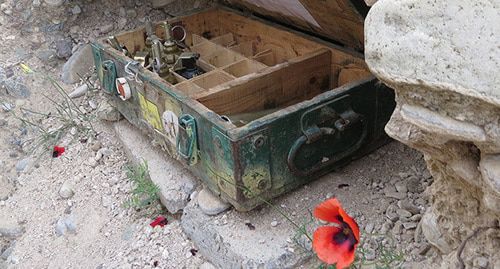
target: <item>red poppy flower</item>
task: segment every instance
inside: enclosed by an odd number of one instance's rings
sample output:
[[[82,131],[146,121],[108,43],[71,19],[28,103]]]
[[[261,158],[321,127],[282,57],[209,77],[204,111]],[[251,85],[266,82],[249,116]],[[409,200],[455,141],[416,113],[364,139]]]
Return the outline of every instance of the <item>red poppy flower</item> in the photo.
[[[336,264],[336,268],[340,269],[348,267],[354,260],[355,256],[355,250],[359,242],[359,228],[355,220],[348,215],[343,209],[339,201],[334,198],[323,202],[316,207],[313,213],[315,217],[321,220],[336,224],[335,226],[322,226],[315,230],[313,237],[313,248],[319,259],[328,264]]]
[[[54,158],[60,157],[65,151],[65,148],[64,147],[54,146],[52,156]]]
[[[160,217],[157,217],[154,221],[150,223],[150,226],[154,228],[155,227],[159,225],[162,227],[164,227],[167,223],[168,225],[168,222],[166,218],[162,216],[158,216]]]

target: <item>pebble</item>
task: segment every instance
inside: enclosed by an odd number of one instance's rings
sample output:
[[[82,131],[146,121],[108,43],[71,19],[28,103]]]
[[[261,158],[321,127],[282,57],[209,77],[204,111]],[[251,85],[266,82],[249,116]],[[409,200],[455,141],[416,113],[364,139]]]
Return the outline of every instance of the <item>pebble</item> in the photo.
[[[100,32],[102,34],[106,34],[110,32],[114,29],[114,26],[111,22],[110,24],[106,24],[102,26],[101,25]]]
[[[88,85],[85,83],[79,86],[74,90],[70,93],[67,95],[71,98],[78,98],[85,95],[88,91]]]
[[[419,193],[423,192],[425,188],[424,187],[421,181],[421,179],[415,176],[411,176],[407,181],[406,184],[409,191],[413,193]]]
[[[69,58],[72,54],[72,50],[73,44],[71,40],[72,39],[66,38],[65,39],[61,39],[57,41],[56,42],[56,56],[61,59],[65,59]]]
[[[406,200],[401,200],[397,202],[398,207],[402,209],[406,210],[412,213],[413,214],[419,214],[420,212],[420,208],[411,203],[410,201]]]
[[[95,142],[91,145],[91,148],[92,150],[97,152],[100,148],[101,150],[102,144],[100,141],[97,141]]]
[[[487,258],[482,256],[474,259],[473,264],[476,268],[483,269],[484,269],[488,268],[489,262]]]
[[[272,221],[271,224],[272,227],[275,227],[279,225],[279,222],[277,221]]]
[[[1,107],[4,112],[8,112],[14,109],[15,107],[15,105],[11,103],[7,102],[2,102]]]
[[[107,208],[111,206],[112,204],[112,200],[110,196],[102,196],[101,201],[102,206]]]
[[[365,232],[368,233],[372,233],[374,229],[374,223],[371,222],[369,223],[365,226]]]
[[[417,227],[417,223],[413,222],[406,222],[402,223],[402,224],[405,230],[415,229]]]
[[[402,221],[398,221],[394,224],[394,228],[393,226],[392,231],[393,235],[397,235],[401,234],[401,233],[403,226],[401,222]]]
[[[392,204],[388,206],[386,210],[386,216],[390,221],[394,222],[398,220],[399,219],[399,215],[396,213],[397,209],[398,208],[394,205]]]
[[[73,15],[76,15],[81,14],[82,10],[81,9],[78,5],[75,5],[72,9],[72,11],[71,9]]]
[[[405,182],[401,181],[399,181],[394,184],[396,185],[394,185],[397,191],[398,192],[402,193],[406,193],[408,190]]]
[[[62,218],[61,218],[56,222],[55,231],[57,236],[61,236],[65,234],[67,230],[66,224]]]
[[[18,172],[21,172],[25,170],[29,163],[29,159],[27,158],[23,158],[25,159],[22,159],[17,162],[15,167]]]
[[[32,5],[32,6],[37,7],[41,6],[41,0],[33,0]]]
[[[65,181],[62,185],[59,191],[59,193],[60,197],[64,199],[68,199],[72,197],[74,194],[74,192],[71,185],[69,181]]]
[[[46,4],[50,6],[55,7],[61,6],[64,2],[64,0],[44,0]]]
[[[19,237],[24,233],[24,229],[18,223],[6,220],[0,220],[0,239],[1,237],[10,238],[15,238]]]
[[[413,215],[410,212],[404,209],[397,209],[396,212],[400,218],[409,218]]]
[[[4,87],[8,94],[15,98],[27,98],[31,95],[30,91],[26,85],[24,83],[22,78],[20,77],[11,77],[11,78],[4,80],[2,84],[1,85],[3,89]]]
[[[366,258],[366,260],[370,261],[375,260],[376,256],[376,251],[374,249],[367,247],[366,249],[365,247],[364,254],[364,258]]]

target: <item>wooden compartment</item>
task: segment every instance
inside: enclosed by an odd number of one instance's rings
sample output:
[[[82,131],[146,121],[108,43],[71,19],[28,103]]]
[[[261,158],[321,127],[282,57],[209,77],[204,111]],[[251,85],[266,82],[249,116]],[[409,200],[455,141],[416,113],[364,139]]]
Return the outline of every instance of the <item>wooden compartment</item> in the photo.
[[[191,83],[193,83],[204,89],[208,89],[212,88],[216,86],[232,80],[234,77],[224,72],[219,70],[214,70],[216,71],[209,72],[200,76],[196,77],[191,80]]]
[[[224,68],[224,71],[236,77],[241,77],[250,74],[255,73],[267,67],[267,66],[258,62],[247,59],[234,63]]]

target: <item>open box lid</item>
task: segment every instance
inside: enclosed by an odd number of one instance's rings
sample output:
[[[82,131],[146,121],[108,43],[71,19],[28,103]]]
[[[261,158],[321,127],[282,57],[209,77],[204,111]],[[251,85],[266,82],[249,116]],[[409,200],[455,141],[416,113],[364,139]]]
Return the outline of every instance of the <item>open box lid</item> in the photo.
[[[363,51],[364,37],[364,19],[369,9],[363,0],[259,0],[222,0],[228,5],[246,10],[267,17],[269,17],[281,23],[305,30],[338,42],[357,51]]]

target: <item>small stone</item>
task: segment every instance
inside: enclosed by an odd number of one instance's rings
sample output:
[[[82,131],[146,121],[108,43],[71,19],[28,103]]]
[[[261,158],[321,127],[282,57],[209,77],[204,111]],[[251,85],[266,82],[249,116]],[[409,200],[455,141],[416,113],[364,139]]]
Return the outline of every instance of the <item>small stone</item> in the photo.
[[[14,250],[15,245],[14,241],[13,243],[11,243],[9,247],[6,248],[3,252],[2,254],[1,252],[0,258],[4,259],[2,260],[7,260],[11,255]],[[1,269],[1,265],[0,267]]]
[[[405,193],[394,191],[390,191],[392,192],[387,192],[384,194],[388,197],[393,198],[400,200],[405,199],[407,196],[407,194]]]
[[[166,5],[170,4],[176,0],[152,0],[152,7],[154,8],[158,8],[165,7]]]
[[[58,40],[56,43],[56,56],[61,59],[65,59],[69,58],[72,54],[72,50],[73,44],[71,40],[72,39],[66,38],[64,39]]]
[[[367,247],[366,249],[365,247],[364,254],[364,258],[369,261],[375,260],[376,256],[376,251],[374,249]]]
[[[409,219],[412,221],[413,221],[417,222],[421,220],[422,216],[421,214],[417,214],[413,216]]]
[[[393,235],[397,235],[401,234],[401,233],[403,226],[401,222],[402,221],[398,221],[394,224],[394,228],[393,226],[392,231]]]
[[[125,27],[127,23],[127,19],[125,18],[119,18],[117,22],[117,27],[118,29],[122,29],[125,28]]]
[[[21,172],[25,170],[29,163],[29,159],[27,158],[25,158],[21,160],[16,163],[16,170],[19,172]]]
[[[482,256],[480,257],[475,258],[473,262],[474,268],[483,269],[484,269],[488,268],[489,262],[487,258]]]
[[[102,196],[101,201],[102,206],[107,208],[111,207],[112,203],[113,203],[111,197],[109,196]]]
[[[418,254],[422,256],[426,255],[426,253],[430,250],[431,246],[430,244],[426,243],[425,244],[419,247],[418,250]]]
[[[114,29],[114,25],[111,23],[109,24],[103,25],[100,29],[100,33],[102,34],[106,34],[110,32]]]
[[[32,4],[34,7],[38,7],[41,6],[41,0],[33,0]]]
[[[67,230],[66,223],[65,225],[64,219],[60,218],[56,223],[55,230],[57,236],[61,236],[65,234]]]
[[[21,77],[12,77],[8,79],[6,79],[1,85],[0,83],[1,88],[5,88],[8,94],[15,98],[27,98],[31,95],[30,91],[26,85]]]
[[[76,230],[76,223],[73,216],[68,216],[70,217],[65,218],[64,222],[66,226],[67,230],[74,233]]]
[[[423,192],[425,188],[424,187],[422,183],[420,178],[417,178],[416,176],[412,176],[407,180],[406,185],[408,190],[413,193],[419,193]]]
[[[397,202],[398,207],[402,209],[406,210],[412,213],[413,214],[419,214],[420,212],[420,208],[414,205],[410,202],[407,200],[401,200]]]
[[[404,209],[397,209],[396,212],[400,218],[409,218],[413,215],[410,212]]]
[[[126,11],[126,16],[130,18],[135,18],[137,16],[137,12],[133,9],[130,9]]]
[[[415,229],[417,227],[417,223],[413,222],[405,222],[403,223],[402,223],[405,230]]]
[[[203,213],[207,215],[216,215],[230,208],[230,204],[227,203],[223,201],[218,197],[214,195],[211,191],[205,188],[201,190],[197,196],[198,204]]]
[[[277,221],[272,221],[271,224],[272,227],[274,227],[278,226],[279,222]]]
[[[64,1],[65,0],[44,0],[46,4],[53,7],[57,7],[62,5]]]
[[[36,56],[42,63],[50,65],[54,65],[57,64],[56,59],[56,51],[52,49],[48,49],[46,50],[40,50],[36,52]]]
[[[373,232],[374,228],[374,223],[371,222],[369,223],[365,226],[365,232],[369,234]]]
[[[15,238],[20,237],[24,232],[24,230],[22,226],[21,226],[15,221],[11,219],[0,219],[0,238],[3,237],[12,239]]]
[[[72,9],[72,11],[71,9],[73,15],[77,15],[81,13],[82,12],[81,8],[77,5],[75,5]]]
[[[391,204],[391,206],[390,204],[386,210],[386,216],[390,221],[394,222],[398,220],[399,219],[399,215],[396,212],[397,208],[396,206]]]
[[[2,102],[0,106],[1,106],[1,107],[4,112],[8,112],[14,109],[15,107],[15,105],[11,103],[7,102]]]
[[[97,141],[95,142],[91,145],[91,148],[92,150],[97,152],[100,148],[101,150],[102,144],[100,141]]]
[[[399,181],[394,184],[396,185],[394,185],[397,191],[398,192],[402,193],[406,193],[408,190],[405,182]]]
[[[384,235],[387,234],[387,233],[393,226],[391,222],[385,222],[382,226],[380,230],[380,233]]]
[[[59,193],[60,197],[64,199],[68,199],[72,197],[74,194],[74,192],[71,185],[69,181],[65,181],[62,185],[59,191]]]

